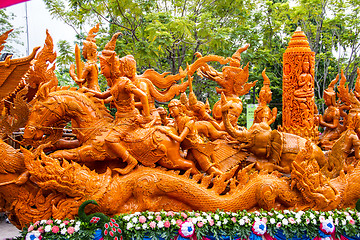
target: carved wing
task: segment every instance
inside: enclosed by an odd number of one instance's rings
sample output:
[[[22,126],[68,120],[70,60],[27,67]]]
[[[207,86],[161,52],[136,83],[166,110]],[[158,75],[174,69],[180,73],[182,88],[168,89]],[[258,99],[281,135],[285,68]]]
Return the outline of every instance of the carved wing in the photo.
[[[36,53],[39,48],[39,47],[35,48],[34,48],[33,52],[28,57],[16,59],[12,59],[8,58],[4,61],[0,63],[0,100],[8,96],[14,91],[21,81],[23,76],[28,70],[29,69],[31,60],[34,58]]]

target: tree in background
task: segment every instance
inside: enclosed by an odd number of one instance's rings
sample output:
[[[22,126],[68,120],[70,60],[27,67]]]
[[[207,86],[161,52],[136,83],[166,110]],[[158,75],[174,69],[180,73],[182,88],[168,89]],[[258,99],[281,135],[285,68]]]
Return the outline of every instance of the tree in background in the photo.
[[[21,33],[21,29],[14,29],[9,35],[9,36],[2,52],[3,53],[7,52],[12,53],[16,55],[17,51],[15,46],[18,45],[23,45],[23,42],[20,40],[19,35]],[[15,16],[13,13],[9,13],[4,9],[0,9],[0,35],[4,33],[9,30],[14,28],[11,22],[13,19],[14,21]]]

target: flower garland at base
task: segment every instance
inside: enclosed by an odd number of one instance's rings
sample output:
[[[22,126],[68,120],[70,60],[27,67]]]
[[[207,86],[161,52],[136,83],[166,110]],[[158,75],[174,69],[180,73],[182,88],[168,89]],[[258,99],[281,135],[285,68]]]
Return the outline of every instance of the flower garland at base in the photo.
[[[38,221],[23,230],[21,239],[67,239],[71,240],[86,239],[104,240],[109,239],[120,240],[141,239],[148,240],[152,239],[175,240],[241,240],[245,239],[254,240],[282,240],[289,239],[296,240],[300,239],[315,240],[360,240],[360,212],[350,209],[325,212],[309,211],[262,211],[249,212],[245,211],[233,212],[174,212],[138,212],[130,214],[122,214],[113,218],[108,222],[100,224],[99,218],[94,217],[88,222],[76,220],[44,220]]]

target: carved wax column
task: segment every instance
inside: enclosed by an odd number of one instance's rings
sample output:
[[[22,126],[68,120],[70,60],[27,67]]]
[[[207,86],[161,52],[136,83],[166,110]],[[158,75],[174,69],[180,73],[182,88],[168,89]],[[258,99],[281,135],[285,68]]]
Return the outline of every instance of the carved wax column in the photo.
[[[316,107],[314,99],[314,77],[315,53],[311,51],[310,47],[304,32],[298,28],[291,38],[288,47],[283,55],[283,102],[282,125],[279,129],[281,131],[298,135],[302,137],[308,138],[316,142],[318,139],[318,126],[315,125],[314,120],[314,114],[316,110]]]

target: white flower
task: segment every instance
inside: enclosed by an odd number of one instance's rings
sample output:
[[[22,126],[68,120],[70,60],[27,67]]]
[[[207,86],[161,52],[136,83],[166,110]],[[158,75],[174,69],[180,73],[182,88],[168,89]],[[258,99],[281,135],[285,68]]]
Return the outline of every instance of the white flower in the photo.
[[[296,218],[296,221],[299,225],[301,222],[301,218]]]
[[[135,228],[136,230],[140,230],[142,228],[140,226],[136,226]]]
[[[309,217],[311,218],[309,219],[314,219],[315,217],[316,216],[312,213],[310,213]]]
[[[260,221],[255,221],[253,225],[253,232],[257,235],[261,235],[265,234],[266,230],[266,224],[264,222]]]
[[[50,232],[52,228],[51,225],[46,225],[44,230],[46,231],[44,232]]]
[[[221,221],[218,221],[216,224],[217,226],[221,226],[222,225]]]
[[[65,224],[63,223],[61,223],[59,227],[61,228],[65,228]]]
[[[81,221],[76,221],[75,225],[79,225],[80,226],[81,225]]]
[[[343,226],[347,225],[346,224],[346,220],[344,219],[341,221]]]
[[[275,224],[275,222],[276,222],[274,218],[271,218],[270,221],[271,224]]]
[[[283,219],[282,222],[283,225],[288,225],[288,220],[287,219]]]
[[[354,214],[355,212],[351,210],[349,210],[347,211],[351,214]]]
[[[134,215],[136,216],[140,216],[142,214],[139,212],[135,212]]]
[[[137,217],[133,217],[135,218],[132,218],[132,222],[136,224],[138,222],[138,218]]]
[[[193,235],[195,230],[194,225],[190,222],[187,221],[185,222],[181,225],[180,230],[183,235],[188,238],[192,235]]]
[[[42,225],[46,223],[48,221],[46,220],[41,220],[40,223]]]
[[[229,221],[225,218],[223,221],[223,224],[227,224],[228,222]]]
[[[240,219],[239,224],[242,225],[240,226],[245,225],[245,221],[242,217],[242,219]]]
[[[130,230],[134,225],[130,222],[128,222],[127,225],[127,230]]]
[[[143,228],[144,230],[148,228],[147,222],[146,224],[145,222],[142,226],[142,230]],[[176,222],[176,221],[175,220],[175,222]]]
[[[219,212],[220,215],[224,215],[226,213],[224,212]]]
[[[346,216],[346,220],[348,221],[353,220],[351,216]]]
[[[260,221],[260,218],[259,217],[255,217],[254,220],[256,222]]]
[[[288,210],[284,210],[283,213],[286,214],[290,214],[290,211]]]
[[[281,214],[280,214],[276,216],[280,219],[283,219],[285,217]]]
[[[70,219],[70,223],[74,223],[76,221],[72,219],[71,221]]]
[[[130,221],[130,217],[131,216],[127,215],[122,218],[126,221]]]
[[[152,215],[149,215],[147,218],[151,220],[154,218]]]
[[[163,228],[164,226],[164,222],[163,221],[159,221],[157,224],[157,225],[159,228]]]
[[[238,216],[238,214],[237,213],[233,213],[230,215],[234,216]]]
[[[319,219],[320,222],[324,222],[325,221],[325,217],[324,216],[320,216]]]
[[[77,232],[80,230],[80,226],[79,225],[75,225],[74,229],[76,233]]]
[[[317,224],[317,223],[316,219],[313,219],[312,223],[313,221],[313,224]]]
[[[176,225],[176,220],[175,219],[171,219],[170,223],[173,225]]]
[[[215,220],[219,220],[219,215],[215,214],[214,217]]]
[[[64,235],[67,233],[67,229],[66,228],[62,228],[60,232],[63,236]]]
[[[338,226],[339,221],[337,217],[334,222],[334,225],[337,226]]]
[[[62,221],[58,219],[57,218],[54,222],[57,224],[61,224]]]

